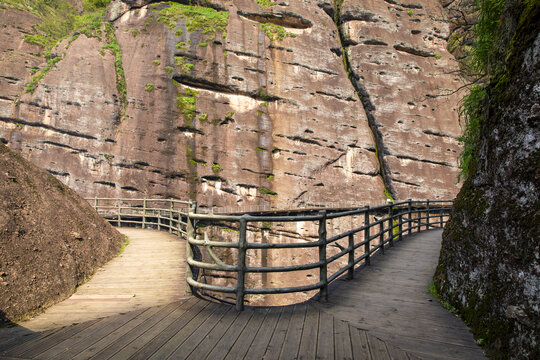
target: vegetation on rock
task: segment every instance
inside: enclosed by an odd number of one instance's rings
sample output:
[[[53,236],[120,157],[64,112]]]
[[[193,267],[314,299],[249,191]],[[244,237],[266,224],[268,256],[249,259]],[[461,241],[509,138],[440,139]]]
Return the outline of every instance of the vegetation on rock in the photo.
[[[212,8],[201,6],[185,5],[174,2],[169,2],[169,7],[159,10],[159,16],[157,20],[163,23],[172,30],[177,26],[177,21],[180,19],[185,19],[187,31],[192,32],[198,30],[202,30],[202,33],[206,35],[214,33],[222,33],[225,39],[228,22],[229,13],[226,11],[219,11]]]
[[[105,26],[106,39],[107,43],[103,48],[108,50],[114,55],[115,59],[116,86],[119,98],[122,105],[122,110],[120,116],[123,117],[125,113],[125,111],[127,104],[127,88],[124,71],[122,63],[122,53],[114,32],[114,27],[111,23],[107,23]]]
[[[471,328],[478,342],[483,344],[486,354],[493,359],[531,359],[540,357],[540,313],[538,307],[540,300],[540,280],[538,239],[540,235],[538,165],[540,161],[538,114],[537,108],[540,101],[540,92],[535,89],[540,80],[538,22],[540,18],[540,2],[532,0],[528,1],[507,0],[496,1],[478,0],[479,18],[469,59],[469,68],[479,74],[481,80],[463,100],[461,115],[466,127],[462,137],[465,147],[461,160],[465,182],[456,200],[450,220],[445,228],[440,259],[434,279],[437,292],[442,299],[457,309],[460,315]]]
[[[297,36],[293,33],[286,31],[283,26],[271,23],[261,23],[260,25],[260,29],[266,34],[271,41],[277,40],[281,41],[288,37],[289,37],[293,38]]]

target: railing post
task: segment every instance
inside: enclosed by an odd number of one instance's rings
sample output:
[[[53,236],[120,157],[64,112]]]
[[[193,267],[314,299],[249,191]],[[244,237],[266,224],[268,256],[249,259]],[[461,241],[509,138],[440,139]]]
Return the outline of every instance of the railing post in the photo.
[[[440,217],[440,228],[442,229],[444,225],[443,224],[443,215],[444,211],[443,206],[445,205],[440,205],[440,211],[439,209]]]
[[[319,262],[321,263],[320,270],[320,276],[319,278],[322,283],[319,294],[319,299],[322,301],[328,301],[328,285],[327,270],[326,247],[326,239],[327,235],[326,224],[326,210],[323,210],[318,212],[320,216],[318,233],[319,237]]]
[[[145,229],[146,219],[146,215],[147,201],[145,197],[143,200],[143,213],[142,224],[142,228]],[[158,223],[159,221],[159,216],[158,218]],[[158,227],[159,229],[159,226]]]
[[[354,236],[355,235],[351,234],[348,237],[348,247],[349,251],[348,256],[348,267],[349,265],[348,274],[348,279],[353,279],[354,277]]]
[[[246,237],[247,221],[245,217],[247,215],[243,215],[240,219],[239,234],[238,262],[237,284],[236,295],[236,310],[241,312],[244,308],[245,284],[245,271],[246,267],[245,263],[246,255],[246,247],[247,249]]]
[[[117,211],[117,226],[120,227],[121,225],[121,202],[122,201],[118,200]]]
[[[393,246],[393,239],[394,235],[393,231],[394,229],[393,216],[393,204],[392,202],[389,206],[389,212],[388,216],[389,220],[389,245],[392,246]]]
[[[365,263],[368,265],[370,265],[370,234],[370,208],[368,205],[364,214],[364,224],[365,228],[364,233],[364,253],[366,254]]]
[[[428,198],[426,201],[427,205],[426,216],[426,229],[424,230],[429,230],[430,226],[430,202]]]
[[[411,199],[408,199],[408,234],[411,235],[412,231],[412,203]]]
[[[401,213],[399,215],[399,241],[402,241],[403,223],[403,217]]]
[[[385,250],[384,247],[384,220],[380,220],[382,221],[379,224],[379,243],[382,253],[383,255]]]
[[[173,200],[171,197],[169,200],[170,204],[169,219],[169,233],[172,233],[172,222],[174,206]]]
[[[194,220],[190,218],[190,209],[188,209],[187,219],[187,227],[186,231],[187,235],[186,248],[186,259],[193,259],[193,252],[191,247],[190,240],[195,238],[195,230],[196,232]],[[192,295],[192,291],[191,287],[187,281],[187,279],[193,278],[191,267],[187,260],[186,262],[186,287],[185,291],[186,295]]]
[[[97,212],[98,210],[98,199],[96,196],[94,199],[94,208]]]

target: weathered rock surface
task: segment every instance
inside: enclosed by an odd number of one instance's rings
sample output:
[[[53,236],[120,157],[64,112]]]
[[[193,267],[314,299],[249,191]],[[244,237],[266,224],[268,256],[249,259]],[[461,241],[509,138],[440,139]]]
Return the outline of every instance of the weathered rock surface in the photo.
[[[505,69],[488,87],[488,100],[483,112],[487,117],[482,124],[469,177],[458,195],[452,215],[443,235],[443,245],[435,281],[442,298],[458,309],[465,321],[469,323],[476,337],[484,341],[487,354],[493,359],[535,359],[540,357],[540,195],[540,37],[537,26],[540,15],[538,3],[518,4],[520,10],[527,8],[525,12],[507,13],[509,24],[520,24],[508,34],[512,40]]]
[[[432,1],[398,3],[393,1],[366,1],[344,0],[341,8],[342,38],[347,50],[352,76],[362,97],[362,101],[370,119],[372,128],[376,135],[381,161],[386,168],[385,183],[394,196],[399,199],[416,198],[451,198],[458,189],[456,159],[459,149],[457,138],[460,134],[457,118],[457,104],[461,94],[455,90],[461,86],[461,79],[451,72],[457,68],[455,60],[446,50],[449,27],[445,19],[444,12],[438,2]]]
[[[46,169],[84,196],[155,196],[197,200],[201,206],[219,206],[267,204],[282,207],[321,204],[344,200],[373,204],[385,201],[385,187],[396,199],[417,198],[452,198],[457,191],[455,161],[459,128],[455,110],[456,96],[438,96],[455,90],[459,85],[451,71],[457,66],[445,49],[448,27],[439,20],[444,14],[437,0],[407,6],[385,2],[345,1],[342,7],[322,1],[283,2],[262,10],[254,0],[215,1],[210,6],[228,11],[226,35],[186,27],[186,18],[180,17],[165,24],[156,18],[168,5],[143,1],[114,1],[109,8],[119,7],[114,16],[115,35],[120,46],[127,93],[127,107],[115,82],[115,57],[107,51],[100,51],[106,40],[80,36],[66,48],[68,40],[55,49],[66,54],[41,81],[33,93],[23,93],[33,64],[1,66],[17,83],[0,89],[0,137],[12,148]],[[31,16],[17,10],[3,9],[2,21],[16,40],[25,32],[31,32],[31,22],[23,29],[18,28],[18,16]],[[281,25],[286,38],[270,40],[263,27]],[[29,53],[37,50],[21,50],[21,60],[38,62]],[[186,110],[186,102],[194,102],[194,111]],[[342,13],[336,23],[328,14]],[[344,53],[350,64],[349,74],[344,65]],[[415,16],[409,16],[405,9],[412,9]],[[20,48],[30,46],[20,40]]]
[[[88,203],[50,174],[38,168],[10,150],[4,145],[0,143],[0,324],[21,319],[70,296],[78,285],[82,284],[95,270],[117,253],[123,241],[123,237],[99,216]]]

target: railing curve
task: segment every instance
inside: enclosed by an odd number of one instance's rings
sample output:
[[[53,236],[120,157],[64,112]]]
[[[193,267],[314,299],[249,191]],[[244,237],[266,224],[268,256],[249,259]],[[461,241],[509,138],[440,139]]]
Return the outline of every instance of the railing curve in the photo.
[[[435,228],[442,228],[448,219],[453,200],[404,201],[378,206],[342,211],[321,210],[317,212],[305,215],[265,216],[245,214],[241,215],[196,214],[196,206],[194,202],[169,199],[143,199],[87,198],[96,210],[112,224],[118,226],[125,225],[147,227],[168,231],[186,239],[186,291],[190,292],[194,289],[213,292],[234,294],[236,310],[243,310],[245,295],[256,294],[279,294],[319,290],[319,298],[324,301],[328,296],[328,284],[346,273],[348,278],[353,278],[355,266],[369,265],[371,256],[376,252],[384,253],[386,247],[393,246],[393,242],[401,240],[403,235]],[[271,224],[290,222],[317,222],[317,240],[309,242],[304,241],[280,243],[249,241],[247,234],[249,224],[256,223]],[[272,249],[311,249],[317,249],[318,255],[314,260],[306,263],[280,266],[252,266],[246,261],[247,251],[262,251]],[[246,275],[252,273],[285,273],[318,268],[318,281],[306,285],[274,287],[250,287],[246,282]],[[237,241],[225,241],[210,239],[204,229],[214,225],[222,226],[225,224],[236,224],[234,232],[238,232]],[[326,223],[333,219],[341,219],[346,217],[363,218],[358,226],[329,237]],[[211,284],[201,281],[201,275],[207,270],[222,274],[236,284],[228,286]],[[237,256],[228,263],[222,260],[215,249],[235,249]],[[329,265],[346,256],[345,265],[329,269]],[[328,250],[331,245],[340,249],[331,254]],[[347,246],[339,245],[338,240],[346,241]],[[206,260],[200,255],[204,253]],[[237,276],[226,275],[232,273]]]
[[[346,273],[349,278],[354,277],[354,268],[361,263],[369,264],[371,255],[378,251],[384,252],[386,246],[393,246],[393,242],[402,239],[403,234],[422,231],[433,228],[442,228],[447,221],[453,201],[429,201],[408,201],[392,203],[385,205],[331,213],[323,210],[311,215],[279,216],[230,215],[198,214],[192,212],[188,213],[187,239],[190,246],[206,250],[208,262],[194,258],[193,251],[189,251],[187,257],[188,270],[192,273],[208,270],[224,273],[236,273],[236,285],[227,286],[204,283],[192,276],[187,277],[188,284],[195,288],[212,292],[236,294],[236,310],[243,310],[245,294],[276,294],[307,291],[319,289],[320,299],[327,300],[329,283]],[[309,242],[269,243],[248,241],[246,234],[249,223],[299,222],[314,221],[318,222],[318,241]],[[302,264],[278,266],[249,266],[246,262],[246,254],[248,250],[281,249],[288,248],[318,248],[318,260]],[[246,285],[245,276],[250,273],[280,273],[319,268],[319,280],[308,285],[262,288],[254,288]],[[196,235],[199,225],[223,224],[224,222],[237,223],[238,235],[237,241],[222,241],[210,240],[205,233]],[[364,216],[362,225],[330,237],[327,236],[327,221],[348,216]],[[233,248],[237,250],[236,264],[225,264],[215,253],[214,248]],[[337,245],[341,251],[328,256],[328,247],[341,239],[347,239],[347,247]],[[342,266],[330,273],[328,265],[347,255],[346,265]],[[363,249],[363,254],[355,256],[356,249]]]

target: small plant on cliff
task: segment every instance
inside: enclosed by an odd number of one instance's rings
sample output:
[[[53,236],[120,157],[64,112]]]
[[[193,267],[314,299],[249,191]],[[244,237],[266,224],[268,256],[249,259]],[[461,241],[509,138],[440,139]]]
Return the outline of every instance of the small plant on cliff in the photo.
[[[265,194],[271,196],[276,196],[279,195],[275,192],[267,188],[263,187],[259,187],[258,189],[261,194]]]
[[[177,107],[181,112],[183,114],[184,118],[187,122],[191,122],[194,119],[196,111],[196,96],[199,92],[186,87],[184,89],[184,93],[178,92],[177,99]]]
[[[141,32],[137,29],[133,29],[135,30],[132,30],[132,35],[133,37],[137,37],[140,33]]]
[[[264,10],[265,10],[275,5],[275,2],[274,2],[270,0],[256,0],[256,2],[261,9]]]
[[[268,37],[271,41],[277,40],[281,41],[288,37],[289,37],[293,38],[297,36],[293,33],[286,31],[283,26],[271,23],[262,23],[261,25],[260,23],[260,28]]]
[[[188,57],[182,56],[175,56],[175,62],[178,67],[179,67],[183,74],[188,75],[193,71],[194,67],[194,65],[186,61]]]
[[[219,11],[212,8],[200,6],[185,5],[174,2],[169,2],[169,7],[164,9],[159,10],[159,15],[158,20],[166,25],[171,29],[175,29],[178,19],[185,19],[187,31],[192,32],[196,30],[201,30],[205,35],[219,32],[223,34],[224,39],[226,36],[226,30],[228,23],[228,11]]]
[[[154,84],[152,83],[147,83],[144,88],[144,90],[148,92],[152,92],[155,88]]]
[[[159,66],[160,64],[160,60],[156,60],[158,59],[154,60],[153,59],[153,63],[155,66]]]

